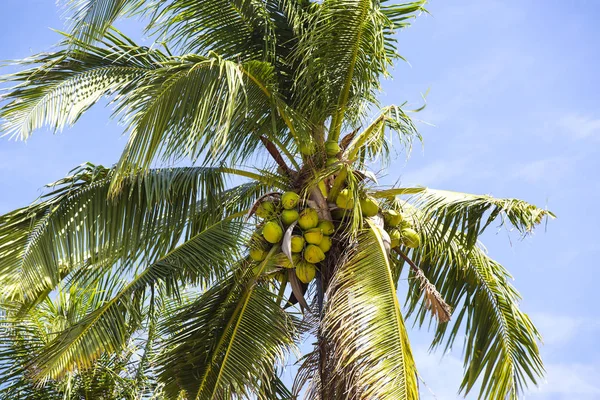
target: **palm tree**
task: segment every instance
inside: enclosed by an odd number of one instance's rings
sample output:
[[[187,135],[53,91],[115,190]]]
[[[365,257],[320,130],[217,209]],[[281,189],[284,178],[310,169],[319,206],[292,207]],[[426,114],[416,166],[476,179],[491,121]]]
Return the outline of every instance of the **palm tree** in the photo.
[[[134,340],[130,340],[120,353],[115,354],[103,353],[95,360],[91,368],[70,372],[60,379],[47,379],[42,386],[32,378],[33,369],[30,364],[30,360],[38,355],[59,333],[73,326],[113,295],[114,280],[104,280],[100,286],[81,288],[71,285],[68,291],[59,287],[53,299],[46,297],[39,305],[23,314],[18,314],[25,304],[19,300],[2,303],[2,308],[8,313],[3,322],[4,340],[0,344],[0,372],[3,384],[0,393],[2,399],[24,399],[47,400],[80,399],[135,399],[148,392],[157,393],[156,399],[160,398],[160,388],[148,376],[148,363],[144,361],[143,349],[139,349]]]
[[[477,239],[496,219],[525,235],[552,213],[522,201],[415,187],[382,187],[368,167],[388,164],[397,148],[408,150],[419,135],[407,111],[396,105],[381,106],[377,100],[380,81],[399,58],[394,34],[424,9],[423,1],[399,4],[382,0],[173,0],[158,2],[135,0],[70,0],[74,23],[58,50],[19,61],[25,68],[2,79],[9,87],[0,114],[3,133],[25,140],[42,125],[58,131],[73,124],[95,102],[107,96],[130,136],[119,162],[111,169],[87,163],[53,185],[34,204],[0,216],[1,298],[22,304],[13,319],[38,309],[59,288],[87,290],[112,277],[116,286],[85,315],[66,326],[23,363],[28,378],[42,384],[87,371],[104,358],[119,356],[134,337],[159,350],[147,358],[166,398],[213,399],[241,398],[290,399],[302,393],[308,399],[418,399],[418,377],[405,326],[405,316],[436,329],[432,349],[452,347],[456,338],[464,336],[465,375],[460,388],[465,395],[478,386],[480,399],[513,399],[544,373],[538,349],[539,332],[518,305],[520,296],[510,283],[508,270],[488,256]],[[111,26],[123,15],[142,15],[157,44],[151,48],[140,46]],[[280,377],[283,363],[305,337],[314,338],[314,351],[302,356],[293,388],[287,389]],[[404,273],[409,283],[404,310],[398,302],[397,283]],[[160,304],[179,301],[185,293],[192,298],[165,314]],[[191,166],[173,167],[179,161]]]

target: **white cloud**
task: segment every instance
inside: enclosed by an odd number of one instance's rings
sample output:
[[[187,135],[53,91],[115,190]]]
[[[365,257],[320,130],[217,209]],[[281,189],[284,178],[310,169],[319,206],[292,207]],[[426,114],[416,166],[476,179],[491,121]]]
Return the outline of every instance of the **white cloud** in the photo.
[[[522,164],[514,169],[513,176],[522,179],[529,183],[541,183],[539,182],[553,183],[561,180],[565,175],[569,173],[577,160],[574,158],[559,156],[529,162]]]
[[[531,317],[538,330],[542,333],[545,346],[561,345],[568,342],[576,336],[584,322],[584,318],[556,315],[544,313],[539,313],[537,314],[533,314]]]
[[[580,113],[568,113],[560,118],[557,122],[561,132],[565,133],[572,138],[581,140],[582,139],[600,139],[600,118],[588,115],[584,115]]]
[[[546,369],[547,373],[545,382],[540,384],[539,388],[530,390],[526,398],[536,399],[571,400],[573,399],[584,400],[600,399],[600,385],[597,378],[600,377],[600,366],[587,364],[547,364]]]

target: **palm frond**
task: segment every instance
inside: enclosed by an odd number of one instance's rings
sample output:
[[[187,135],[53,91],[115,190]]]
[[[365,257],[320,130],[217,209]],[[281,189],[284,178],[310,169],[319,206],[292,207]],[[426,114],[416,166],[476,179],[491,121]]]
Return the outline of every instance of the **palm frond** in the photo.
[[[416,138],[422,140],[421,136],[418,132],[411,119],[400,107],[392,105],[384,108],[376,119],[363,131],[357,134],[345,149],[343,157],[350,160],[373,160],[378,159],[384,163],[389,162],[389,154],[395,138],[392,136],[386,138],[386,131],[391,131],[397,133],[397,138],[400,143],[406,150],[408,155],[411,151],[413,139]]]
[[[117,265],[119,271],[127,271],[139,263],[147,264],[164,255],[182,240],[187,240],[208,226],[201,216],[212,212],[226,218],[224,213],[234,209],[223,209],[222,197],[225,190],[227,174],[220,168],[189,167],[185,168],[151,170],[147,173],[130,176],[117,196],[108,200],[113,171],[106,169],[97,179],[89,180],[89,171],[79,172],[68,179],[59,181],[60,187],[49,194],[39,203],[0,218],[0,271],[10,284],[8,288],[13,295],[19,292],[32,300],[39,294],[52,289],[68,274],[77,270],[106,271]],[[257,193],[251,191],[238,195],[251,197],[247,204]]]
[[[177,0],[166,3],[154,19],[153,25],[161,36],[165,37],[169,43],[181,48],[185,52],[192,52],[202,54],[214,51],[229,59],[238,57],[245,62],[251,59],[260,60],[269,60],[273,54],[275,42],[274,27],[265,1],[251,0],[217,0],[209,2],[201,2],[189,0]]]
[[[151,76],[167,57],[159,51],[135,46],[119,33],[110,33],[100,46],[85,45],[78,49],[68,49],[50,53],[44,53],[16,62],[20,65],[34,67],[1,77],[0,82],[15,85],[1,97],[9,102],[0,108],[0,119],[4,120],[0,128],[5,133],[26,140],[34,130],[47,126],[57,131],[74,124],[83,113],[104,96],[124,96]]]
[[[378,228],[370,225],[368,229],[359,234],[356,248],[351,249],[347,259],[336,271],[327,293],[328,301],[326,305],[322,324],[324,339],[331,345],[333,360],[328,371],[330,381],[341,383],[344,387],[336,389],[337,396],[331,398],[418,399],[416,371],[409,344],[406,330],[397,299],[395,284],[387,253]],[[329,382],[322,382],[327,391]]]
[[[141,311],[140,307],[143,303],[138,300],[139,296],[155,284],[163,284],[169,291],[177,290],[180,283],[189,281],[206,284],[212,279],[225,275],[224,271],[228,269],[237,257],[237,250],[248,238],[241,234],[242,228],[241,224],[223,221],[205,230],[179,246],[163,257],[145,268],[128,283],[117,290],[102,290],[105,296],[99,307],[65,330],[59,333],[55,339],[45,347],[41,353],[34,361],[37,379],[56,378],[75,368],[82,369],[89,367],[98,356],[105,352],[118,352],[141,321]]]
[[[311,92],[305,94],[304,104],[316,115],[311,120],[324,121],[327,116],[332,116],[329,139],[337,141],[344,121],[356,121],[365,114],[369,104],[376,104],[375,93],[379,88],[380,77],[385,74],[396,56],[393,34],[396,24],[384,14],[378,3],[370,0],[325,0],[316,7],[310,18],[309,26],[301,39],[296,51],[296,57],[302,59],[299,70],[299,83]],[[409,14],[414,12],[414,6],[423,6],[421,2],[407,4],[404,8],[395,7],[397,11],[404,10]]]
[[[450,323],[438,323],[432,349],[445,344],[446,350],[453,346],[456,338],[464,332],[465,374],[461,389],[468,393],[479,380],[481,384],[480,398],[505,398],[516,399],[529,382],[535,383],[544,372],[537,344],[540,337],[528,316],[519,307],[520,295],[509,282],[510,276],[504,267],[491,259],[477,246],[466,248],[465,240],[455,233],[452,238],[449,229],[429,218],[427,210],[421,210],[404,203],[405,211],[412,216],[412,221],[422,235],[422,245],[417,249],[403,249],[420,268],[429,281],[438,289],[441,296],[454,310]],[[413,316],[420,326],[430,319],[426,304],[420,301],[420,283],[412,272],[409,276],[409,291],[407,297],[408,315]]]
[[[78,42],[90,44],[97,40],[101,40],[115,21],[122,16],[135,11],[144,5],[145,0],[66,0],[67,11],[71,26],[72,35]]]
[[[35,380],[36,365],[31,362],[43,351],[44,347],[56,337],[57,332],[68,328],[75,324],[84,316],[100,304],[111,288],[111,284],[93,288],[71,288],[67,290],[60,288],[53,299],[46,299],[37,307],[24,315],[18,316],[21,306],[18,302],[6,302],[1,304],[2,309],[6,310],[7,314],[3,324],[3,339],[0,343],[0,398],[27,398],[43,400],[57,400],[67,398],[76,398],[81,395],[97,398],[132,398],[135,387],[133,380],[126,369],[132,351],[130,347],[116,354],[104,354],[102,358],[96,361],[91,369],[78,371],[61,380],[51,380],[41,383]],[[106,290],[93,290],[102,288]]]
[[[293,145],[294,134],[298,131],[293,124],[300,124],[302,119],[285,104],[278,94],[272,66],[266,62],[252,61],[242,64],[224,59],[213,53],[207,56],[188,55],[180,57],[168,56],[159,51],[137,46],[123,35],[110,33],[99,46],[80,43],[80,47],[37,56],[19,63],[25,65],[38,64],[33,68],[3,77],[2,81],[15,84],[4,96],[8,102],[0,110],[0,117],[4,122],[1,129],[6,133],[26,139],[32,131],[46,125],[58,130],[75,122],[83,113],[103,96],[111,97],[115,107],[115,112],[131,131],[130,139],[119,164],[120,179],[140,169],[147,169],[152,161],[159,156],[171,161],[189,158],[195,161],[203,154],[209,163],[227,160],[235,163],[249,157],[262,147],[261,136],[275,139],[284,146]],[[283,129],[290,129],[293,138],[283,134]]]
[[[263,378],[269,376],[274,364],[282,361],[284,356],[293,346],[295,330],[291,317],[281,309],[273,294],[255,280],[251,273],[251,268],[242,268],[238,275],[222,281],[205,293],[192,305],[184,309],[165,325],[171,337],[165,343],[166,350],[160,360],[160,378],[166,385],[167,394],[175,395],[184,389],[190,398],[204,399],[225,398],[227,394],[241,398],[257,392],[260,387],[267,383]],[[263,269],[268,259],[261,264]]]
[[[416,206],[426,214],[422,219],[429,219],[438,225],[442,235],[448,233],[448,240],[458,235],[468,249],[476,244],[478,238],[496,219],[501,218],[500,226],[509,223],[523,235],[530,233],[546,218],[555,218],[554,214],[547,209],[543,209],[519,199],[503,199],[490,196],[425,188],[414,188],[412,189],[392,189],[375,192],[375,197],[384,197],[392,199],[397,195],[414,194],[406,200]],[[402,208],[402,203],[398,203]]]

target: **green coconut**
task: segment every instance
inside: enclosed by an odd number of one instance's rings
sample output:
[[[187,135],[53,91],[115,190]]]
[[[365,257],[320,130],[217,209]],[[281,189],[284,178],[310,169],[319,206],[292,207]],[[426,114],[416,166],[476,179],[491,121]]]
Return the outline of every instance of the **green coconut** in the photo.
[[[386,210],[384,213],[384,220],[386,225],[391,227],[395,227],[399,225],[403,220],[402,215],[396,211],[394,210]]]
[[[395,248],[399,246],[401,242],[401,236],[402,238],[401,232],[397,229],[393,229],[389,231],[389,234],[391,242],[390,244],[391,248]]]
[[[282,221],[284,225],[289,226],[299,218],[299,214],[297,210],[293,209],[286,209],[282,211],[281,216],[281,221]]]
[[[295,208],[298,203],[299,199],[299,195],[295,192],[287,191],[282,195],[281,200],[282,206],[286,209],[291,209]]]
[[[329,251],[332,245],[332,242],[331,237],[327,236],[323,236],[322,240],[321,241],[318,245],[319,248],[325,253]]]
[[[319,220],[317,212],[311,208],[305,208],[300,214],[298,220],[298,224],[302,230],[306,230],[314,228],[318,225]]]
[[[257,247],[253,247],[255,248],[251,248],[249,254],[251,259],[258,262],[262,261],[266,258],[267,252],[265,249]]]
[[[340,160],[334,157],[329,157],[326,162],[326,166],[330,166],[338,162]]]
[[[306,156],[311,156],[315,153],[316,147],[315,143],[311,141],[311,142],[304,144],[300,146],[300,153]]]
[[[360,200],[360,202],[362,213],[365,217],[371,217],[377,215],[379,211],[379,204],[374,198],[370,197],[366,197],[366,198]]]
[[[323,237],[323,232],[320,228],[316,227],[318,228],[313,228],[308,230],[304,233],[304,237],[307,243],[311,244],[315,244],[317,245],[322,241]]]
[[[410,248],[416,248],[420,246],[420,237],[418,233],[413,229],[409,228],[406,228],[401,231],[402,239],[402,243],[406,246]]]
[[[325,220],[321,220],[318,225],[317,227],[321,229],[324,235],[330,235],[334,233],[335,229],[335,228],[334,224],[330,221]]]
[[[266,218],[270,218],[272,215],[276,210],[275,204],[271,201],[265,201],[261,203],[260,204],[256,210],[255,213],[258,217],[265,219]]]
[[[324,260],[325,259],[325,255],[324,253],[317,245],[309,244],[306,248],[304,252],[304,259],[310,263],[314,264]]]
[[[270,243],[277,243],[282,240],[283,234],[283,230],[281,226],[277,222],[273,221],[269,221],[264,225],[262,233],[264,238]]]
[[[305,240],[304,237],[296,235],[291,236],[291,251],[294,253],[300,253],[303,249],[305,244]]]
[[[326,154],[331,157],[336,156],[341,150],[341,149],[339,145],[336,141],[327,141],[325,145],[326,150]]]
[[[315,278],[316,272],[316,266],[308,262],[301,262],[298,266],[297,264],[295,271],[296,275],[300,281],[306,284],[310,282]]]
[[[354,199],[352,195],[348,189],[343,189],[339,194],[336,200],[336,205],[340,208],[348,210],[353,208],[354,206]]]

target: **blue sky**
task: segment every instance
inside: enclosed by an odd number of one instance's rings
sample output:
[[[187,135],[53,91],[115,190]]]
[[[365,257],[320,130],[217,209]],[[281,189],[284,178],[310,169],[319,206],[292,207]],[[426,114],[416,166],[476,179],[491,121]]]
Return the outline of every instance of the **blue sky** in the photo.
[[[431,1],[428,7],[432,15],[419,17],[411,27],[399,34],[400,51],[411,64],[398,64],[392,79],[385,82],[382,103],[421,105],[421,94],[430,88],[426,109],[415,117],[428,123],[419,125],[426,142],[423,148],[416,148],[407,164],[402,157],[393,164],[384,183],[400,179],[403,184],[420,184],[437,188],[521,198],[540,206],[547,206],[560,217],[525,241],[503,230],[486,234],[484,241],[492,256],[509,268],[524,299],[521,306],[529,313],[546,339],[542,351],[548,373],[543,384],[526,392],[525,398],[539,400],[600,399],[600,345],[600,308],[596,305],[599,277],[596,259],[600,258],[600,242],[596,234],[600,221],[596,208],[600,197],[600,146],[600,74],[600,27],[600,2],[589,0]],[[73,127],[57,135],[40,130],[26,143],[0,139],[0,214],[28,203],[40,193],[39,187],[62,176],[73,167],[87,161],[109,165],[116,162],[126,140],[121,127],[109,121],[110,109],[97,105]],[[48,49],[59,39],[49,28],[64,27],[56,3],[48,0],[3,0],[0,6],[0,60],[20,58]],[[460,346],[442,358],[441,354],[427,354],[430,332],[411,331],[411,336],[419,370],[428,388],[423,390],[423,399],[456,399],[462,371]],[[140,24],[128,21],[123,27],[134,32]]]

